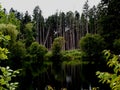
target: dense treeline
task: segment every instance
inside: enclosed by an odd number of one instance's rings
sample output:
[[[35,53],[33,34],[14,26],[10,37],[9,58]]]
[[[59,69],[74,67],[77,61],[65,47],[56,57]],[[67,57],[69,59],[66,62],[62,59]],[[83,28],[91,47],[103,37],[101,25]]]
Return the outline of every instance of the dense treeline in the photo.
[[[95,74],[97,70],[104,71],[108,71],[112,72],[106,65],[106,61],[102,52],[105,49],[109,49],[113,53],[119,54],[120,50],[120,38],[119,33],[120,27],[120,16],[119,18],[120,10],[120,0],[102,0],[98,5],[91,8],[89,8],[88,1],[86,1],[83,7],[83,13],[81,14],[77,11],[74,12],[70,11],[65,13],[63,12],[57,12],[53,15],[49,16],[48,18],[44,18],[42,14],[42,10],[37,5],[33,11],[32,17],[27,10],[25,14],[11,8],[8,14],[6,10],[0,7],[0,32],[5,35],[9,35],[11,39],[9,41],[7,45],[4,45],[4,42],[0,43],[0,47],[6,47],[9,51],[8,60],[4,62],[0,62],[0,66],[4,66],[9,65],[13,70],[20,69],[20,73],[18,77],[17,77],[12,81],[18,81],[19,83],[18,90],[44,90],[48,84],[48,88],[52,88],[52,87],[56,90],[60,90],[60,88],[66,88],[69,90],[79,90],[83,88],[98,87],[101,89],[106,89],[110,88],[106,85],[105,86],[100,84]]]

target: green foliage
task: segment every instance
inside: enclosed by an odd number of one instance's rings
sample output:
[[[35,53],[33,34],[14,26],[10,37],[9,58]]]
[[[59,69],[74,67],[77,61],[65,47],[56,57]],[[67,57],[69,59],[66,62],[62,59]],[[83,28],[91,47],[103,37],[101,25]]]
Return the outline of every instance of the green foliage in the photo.
[[[47,49],[42,45],[41,45],[37,42],[33,42],[29,48],[29,51],[31,55],[37,55],[39,57],[44,55],[47,51]]]
[[[33,42],[30,46],[28,52],[28,53],[26,57],[26,61],[24,63],[25,68],[27,69],[28,68],[31,72],[34,78],[34,76],[39,76],[40,73],[44,72],[43,68],[44,70],[44,64],[43,66],[44,60],[44,56],[47,52],[47,49],[43,46],[41,45],[37,42]]]
[[[65,64],[70,65],[79,65],[84,62],[81,61],[82,57],[82,52],[78,50],[69,50],[67,51],[62,52],[63,58],[62,57],[63,64],[64,64],[67,65]]]
[[[1,5],[0,6],[0,23],[7,23],[7,16],[4,12]]]
[[[114,52],[115,54],[119,54],[120,52],[120,39],[115,39],[113,44]]]
[[[0,24],[12,24],[16,26],[19,31],[20,27],[20,21],[15,17],[15,13],[11,12],[13,13],[6,14],[2,8],[0,6]]]
[[[88,56],[93,56],[97,54],[100,54],[105,47],[105,43],[103,38],[99,35],[98,34],[92,35],[93,34],[88,34],[80,40],[80,49],[85,52]]]
[[[89,16],[88,14],[89,18],[89,24],[88,22],[89,26],[89,32],[93,34],[97,33],[98,31],[97,30],[97,26],[99,25],[96,25],[98,21],[98,19],[97,12],[98,12],[96,7],[94,5],[89,11]]]
[[[14,71],[7,66],[8,67],[0,67],[1,72],[2,70],[2,75],[0,75],[0,90],[9,90],[7,89],[11,90],[15,90],[16,87],[17,89],[18,83],[19,82],[13,82],[15,83],[11,82],[11,81],[13,77],[16,77],[16,74],[19,74],[19,71],[17,70]],[[5,87],[4,88],[4,86],[5,86]]]
[[[35,42],[35,38],[33,36],[34,32],[32,31],[33,27],[33,24],[31,23],[27,23],[25,26],[24,32],[25,36],[24,34],[25,39],[26,47],[29,47],[34,40]]]
[[[12,45],[15,41],[16,41],[18,33],[17,29],[16,31],[16,26],[11,24],[0,24],[0,32],[1,32],[5,35],[9,35],[11,39],[10,41]]]
[[[55,90],[51,87],[53,86],[48,85],[46,86],[47,90]]]
[[[92,35],[94,34],[86,34],[86,36],[81,38],[80,43],[80,48],[82,53],[81,57],[82,55],[82,62],[84,62],[83,65],[83,74],[85,78],[86,81],[84,82],[90,83],[94,85],[96,85],[97,81],[97,77],[95,76],[96,70],[100,70],[104,67],[105,67],[103,59],[102,51],[103,51],[105,47],[105,43],[104,40],[100,35],[96,34]],[[94,80],[93,82],[91,78],[94,78]],[[88,70],[87,71],[87,72],[84,71]],[[89,73],[89,77],[88,75]]]
[[[89,10],[89,6],[87,2],[84,6],[84,11],[81,17],[81,20],[79,17],[79,13],[74,14],[74,13],[70,11],[65,14],[62,11],[58,16],[58,13],[49,17],[48,19],[44,20],[44,17],[42,16],[42,12],[38,6],[34,9],[33,14],[33,21],[31,21],[31,17],[28,13],[26,10],[26,12],[23,16],[18,14],[19,21],[16,17],[17,17],[17,11],[13,10],[8,14],[6,14],[0,5],[0,30],[4,35],[0,34],[0,59],[7,59],[8,49],[10,50],[9,59],[10,59],[9,63],[14,69],[19,67],[25,69],[27,80],[29,81],[29,77],[31,78],[31,82],[35,84],[36,84],[36,81],[38,82],[37,84],[41,83],[42,82],[38,79],[44,76],[48,76],[44,72],[49,72],[54,71],[54,76],[60,76],[61,69],[61,65],[63,64],[67,65],[75,65],[86,64],[85,66],[83,65],[83,74],[87,69],[86,77],[90,77],[91,81],[92,80],[91,77],[95,70],[98,70],[99,66],[101,66],[103,70],[103,64],[101,64],[101,53],[106,47],[104,40],[101,36],[96,34],[96,35],[87,34],[86,36],[81,39],[80,43],[80,47],[81,51],[77,50],[62,51],[62,47],[64,44],[64,48],[69,49],[78,47],[77,43],[80,38],[86,34],[86,31],[92,33],[92,34],[96,33],[99,28],[100,28],[100,33],[105,39],[110,49],[114,49],[114,52],[118,54],[120,51],[120,39],[119,41],[120,33],[119,35],[120,30],[119,28],[120,24],[119,9],[120,5],[119,0],[102,0],[101,6],[97,8],[93,7],[93,8]],[[47,49],[43,46],[38,44],[45,42],[44,44],[49,48],[50,48],[54,37],[59,36],[59,35],[64,36],[67,41],[65,47],[64,43],[65,43],[64,39],[61,37],[55,39],[53,43],[51,51],[50,50],[47,54]],[[111,67],[116,67],[113,65],[117,65],[118,62],[113,61],[118,59],[119,58],[115,55],[112,56],[114,60],[109,61],[108,65]],[[113,71],[118,74],[119,73],[118,66]],[[107,54],[107,59],[111,58],[111,54]],[[111,77],[111,74],[107,73],[105,77]],[[98,19],[100,22],[101,26],[99,27],[98,26]],[[35,40],[34,36],[39,43],[33,42]],[[7,45],[8,41],[9,38],[10,44]],[[33,80],[37,75],[37,80]],[[51,66],[50,67],[49,71],[47,66]],[[17,32],[20,28],[21,32]],[[22,39],[21,41],[17,41],[15,40],[20,40],[18,39]],[[66,34],[70,33],[70,35],[65,36],[67,35]],[[17,37],[19,33],[20,37]],[[109,80],[109,78],[106,78],[106,80]],[[41,72],[43,74],[40,76]],[[33,29],[34,27],[34,31],[33,33]],[[36,33],[36,35],[32,35]],[[69,30],[66,29],[68,28]],[[46,31],[51,31],[49,32]],[[74,43],[71,42],[76,42]],[[90,63],[87,62],[92,62]],[[90,74],[89,76],[87,75]],[[94,80],[95,82],[95,77]]]
[[[9,52],[7,48],[1,48],[0,46],[0,59],[3,60],[8,59],[7,55]],[[7,34],[5,37],[2,33],[1,31],[0,34],[0,41],[2,46],[2,41],[4,45],[6,45],[8,40],[10,40],[10,38]]]
[[[11,14],[10,12],[7,19],[8,23],[8,24],[12,24],[15,25],[18,30],[20,30],[20,21],[15,17],[15,13],[11,12]]]
[[[61,79],[63,77],[61,76],[61,72],[62,70],[61,70],[61,65],[62,65],[62,57],[64,56],[62,55],[62,47],[64,44],[65,41],[64,41],[64,38],[63,37],[59,37],[54,39],[54,41],[52,46],[52,51],[51,51],[51,54],[48,54],[51,55],[49,59],[52,62],[52,70],[51,73],[52,75],[54,75],[54,80],[57,80],[57,82],[60,82],[62,79]],[[56,86],[58,83],[56,83]],[[51,54],[52,54],[52,55]]]
[[[52,55],[51,60],[53,63],[54,70],[55,69],[60,68],[60,67],[62,60],[62,53],[61,52],[63,44],[64,46],[64,42],[65,42],[63,37],[57,37],[59,38],[55,38],[55,39],[52,46]]]
[[[7,65],[6,69],[5,67],[2,67],[0,66],[1,73],[0,78],[0,90],[9,90],[7,89],[11,90],[15,90],[16,86],[17,88],[18,82],[10,82],[12,81],[12,77],[16,77],[16,73],[17,74],[20,72],[17,70],[15,71],[11,70]],[[7,55],[8,53],[8,49],[6,48],[1,48],[0,46],[0,58],[1,60],[8,59]],[[0,31],[0,42],[1,44],[3,40],[4,43],[4,41],[8,41],[10,39],[9,36],[4,36]]]
[[[69,56],[67,57],[71,56],[71,60],[79,60],[81,59],[82,52],[79,50],[67,50],[62,53],[65,57]],[[72,58],[73,56],[73,59]]]
[[[63,37],[57,37],[59,38],[55,38],[55,39],[52,46],[52,53],[55,55],[59,54],[61,52],[62,48],[63,44],[64,46],[65,41]]]
[[[42,83],[44,81],[42,77],[44,77],[41,75],[45,75],[43,74],[47,71],[49,63],[45,62],[45,60],[44,56],[46,55],[47,51],[47,49],[42,45],[41,45],[37,42],[32,42],[32,44],[27,48],[27,52],[24,58],[23,60],[22,58],[22,64],[21,68],[22,66],[21,78],[25,79],[23,80],[19,80],[21,81],[20,86],[21,84],[20,88],[25,89],[30,89],[34,87],[39,88],[40,86],[41,85],[37,83]],[[23,88],[23,85],[27,85],[25,86]]]
[[[20,42],[22,41],[18,41],[14,43],[12,48],[10,49],[12,49],[11,52],[13,54],[14,53],[13,57],[14,55],[14,59],[16,57],[20,59],[22,59],[22,57],[25,57],[26,53],[26,49],[24,43]],[[12,56],[12,55],[11,55],[11,56]]]
[[[50,51],[46,53],[44,57],[47,62],[51,57],[52,55],[52,52]]]
[[[107,47],[108,49],[113,51],[116,52],[116,49],[113,48],[113,44],[115,40],[115,39],[119,39],[120,37],[120,33],[119,35],[120,31],[120,24],[119,20],[120,22],[120,16],[119,18],[120,11],[119,13],[120,9],[119,10],[120,6],[120,0],[102,0],[101,6],[103,7],[100,7],[101,9],[100,13],[104,15],[101,15],[103,16],[99,15],[100,16],[99,21],[100,23],[99,24],[101,28],[100,31],[100,33],[104,38],[107,44]]]
[[[23,62],[24,64],[25,58],[27,53],[26,52],[25,44],[23,42],[19,41],[12,43],[13,44],[10,48],[9,50],[10,54],[9,52],[8,57],[9,58],[8,62],[11,68],[15,70],[18,69],[22,68]]]
[[[4,48],[1,48],[0,46],[0,59],[3,60],[8,59],[6,54],[8,54],[8,49]]]
[[[67,62],[69,61],[65,61],[61,64],[65,65],[67,65],[76,66],[81,64],[83,63],[78,60],[73,60],[71,61]]]
[[[113,68],[113,72],[115,73],[103,72],[97,71],[96,74],[100,80],[100,82],[105,83],[106,83],[110,84],[110,88],[113,90],[120,90],[120,74],[119,76],[120,71],[120,67],[119,56],[117,55],[111,54],[110,51],[106,51],[106,49],[104,52],[106,57],[107,63],[108,66]]]
[[[44,60],[44,63],[45,65],[50,66],[52,65],[52,61],[50,61],[50,59],[52,56],[52,52],[50,51],[48,52],[44,55],[45,62]]]
[[[28,30],[28,32],[31,32],[33,27],[33,24],[32,23],[28,23],[25,25],[26,30]],[[26,32],[27,32],[27,31]]]
[[[82,61],[88,61],[90,63],[95,65],[96,63],[96,65],[100,64],[103,60],[101,60],[102,56],[102,52],[105,48],[105,44],[104,40],[100,35],[96,34],[92,35],[93,34],[86,34],[86,36],[81,38],[80,43],[80,48],[82,53],[81,54]],[[97,57],[97,61],[96,59]]]
[[[5,46],[7,45],[9,40],[10,40],[10,36],[8,35],[6,35],[4,36],[1,31],[0,34],[0,42],[2,42],[4,47]],[[1,46],[2,46],[2,45],[1,44]]]
[[[24,17],[23,18],[23,22],[21,23],[26,24],[30,22],[31,22],[31,17],[28,12],[29,11],[26,11]]]

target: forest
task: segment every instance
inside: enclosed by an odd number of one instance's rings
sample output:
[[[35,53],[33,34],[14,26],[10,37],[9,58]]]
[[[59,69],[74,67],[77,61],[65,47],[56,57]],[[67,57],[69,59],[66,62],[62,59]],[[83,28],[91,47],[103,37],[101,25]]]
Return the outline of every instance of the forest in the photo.
[[[46,18],[42,15],[42,11],[39,6],[36,6],[33,11],[33,15],[30,15],[28,11],[24,13],[18,11],[12,8],[11,8],[9,12],[0,4],[0,90],[120,90],[120,54],[120,9],[120,0],[103,0],[96,6],[90,8],[87,0],[84,5],[82,15],[78,11],[72,12],[73,11],[63,12],[58,12]]]

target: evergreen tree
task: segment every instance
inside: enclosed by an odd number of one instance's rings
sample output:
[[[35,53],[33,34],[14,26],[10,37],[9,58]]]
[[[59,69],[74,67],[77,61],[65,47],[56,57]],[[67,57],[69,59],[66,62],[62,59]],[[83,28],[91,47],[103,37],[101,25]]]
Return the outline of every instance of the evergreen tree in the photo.
[[[24,16],[23,19],[23,24],[27,24],[27,23],[31,22],[31,17],[28,12],[29,11],[26,11]]]
[[[40,6],[36,6],[34,10],[33,11],[33,19],[35,22],[33,23],[35,23],[34,27],[36,28],[34,28],[36,32],[36,37],[35,37],[37,42],[40,42],[38,43],[43,44],[44,40],[44,17],[42,16],[42,12],[39,7]]]
[[[108,44],[108,49],[112,49],[110,50],[114,51],[113,47],[113,43],[115,39],[119,39],[120,35],[119,32],[120,34],[120,21],[119,23],[120,19],[119,15],[120,13],[120,1],[118,0],[102,0],[102,2],[103,10],[100,11],[104,12],[101,18],[100,19],[100,24],[101,26],[100,33],[105,39],[105,40]]]
[[[90,34],[86,34],[86,36],[81,39],[80,42],[80,46],[81,50],[84,55],[82,57],[83,62],[85,62],[85,61],[89,63],[85,65],[83,69],[84,70],[83,72],[84,75],[86,79],[86,84],[89,84],[87,85],[91,84],[95,86],[97,86],[98,82],[97,84],[97,77],[95,75],[96,70],[99,70],[104,67],[104,61],[103,61],[104,59],[102,57],[102,51],[103,51],[105,47],[105,43],[104,40],[100,35],[96,34],[94,35]],[[87,69],[88,71],[87,73],[85,72],[84,71],[86,71]],[[92,81],[93,79],[94,77],[94,81]],[[89,73],[89,77],[88,75]]]
[[[88,24],[88,19],[89,9],[88,0],[87,0],[84,5],[83,8],[83,12],[86,22],[86,33],[89,33]]]
[[[94,5],[89,11],[89,16],[88,14],[89,18],[89,32],[92,34],[96,34],[97,32],[97,9]]]

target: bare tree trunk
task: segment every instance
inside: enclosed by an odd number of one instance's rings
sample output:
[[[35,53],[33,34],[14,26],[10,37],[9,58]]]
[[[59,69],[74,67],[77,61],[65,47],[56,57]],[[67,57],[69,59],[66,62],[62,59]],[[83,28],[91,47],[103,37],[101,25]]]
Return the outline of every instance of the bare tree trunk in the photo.
[[[45,38],[44,35],[45,30],[44,32],[44,28],[43,26],[43,30],[42,35],[43,33],[42,38],[43,38],[42,41],[42,45],[44,45]]]
[[[72,41],[73,45],[72,43],[72,49],[75,49],[75,33],[74,22],[72,24]]]
[[[50,27],[49,26],[48,30],[44,43],[44,45],[46,45],[46,41],[47,42],[50,31]]]
[[[40,28],[39,33],[40,31],[39,37],[40,35],[39,39],[40,37],[40,44],[42,44],[42,31],[41,22],[40,24]]]
[[[88,34],[89,33],[88,28],[88,21],[86,16],[86,33]]]

